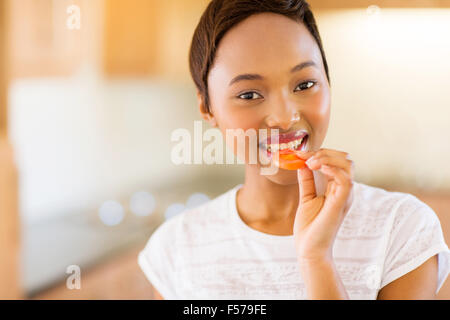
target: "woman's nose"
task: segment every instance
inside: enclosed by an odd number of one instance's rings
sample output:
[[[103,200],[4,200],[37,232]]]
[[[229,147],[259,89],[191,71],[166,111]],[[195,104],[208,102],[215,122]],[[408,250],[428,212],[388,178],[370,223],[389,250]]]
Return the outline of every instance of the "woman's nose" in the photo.
[[[275,127],[279,128],[283,130],[287,130],[291,128],[294,123],[300,120],[300,114],[298,110],[293,105],[289,105],[289,103],[283,102],[285,103],[280,103],[273,105],[268,116],[266,120],[267,126],[271,127]]]

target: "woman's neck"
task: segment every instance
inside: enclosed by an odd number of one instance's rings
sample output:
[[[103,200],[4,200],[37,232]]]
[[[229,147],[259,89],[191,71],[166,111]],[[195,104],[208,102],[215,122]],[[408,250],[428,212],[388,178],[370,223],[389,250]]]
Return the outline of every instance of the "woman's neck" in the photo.
[[[299,188],[297,180],[292,184],[282,185],[274,182],[259,173],[259,169],[254,166],[246,166],[245,175],[245,181],[243,187],[239,189],[236,198],[237,210],[241,218],[246,224],[255,229],[262,232],[277,235],[292,235],[295,218],[299,203]],[[319,172],[315,172],[316,187],[316,191],[318,195],[324,194],[327,182],[325,177]]]
[[[280,235],[292,235],[292,231],[299,200],[299,192],[298,183],[287,185],[278,184],[259,174],[258,170],[251,166],[247,166],[245,173],[245,182],[242,188],[238,191],[236,199],[238,212],[242,220],[248,225],[253,228],[266,233]]]

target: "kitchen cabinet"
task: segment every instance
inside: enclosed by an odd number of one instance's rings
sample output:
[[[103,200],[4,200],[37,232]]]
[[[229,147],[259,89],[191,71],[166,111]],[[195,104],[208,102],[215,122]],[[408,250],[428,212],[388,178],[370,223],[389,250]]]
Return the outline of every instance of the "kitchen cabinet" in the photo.
[[[11,78],[21,78],[55,76],[69,76],[79,67],[86,49],[86,43],[89,26],[83,20],[80,29],[70,29],[67,25],[67,21],[73,13],[67,9],[74,5],[80,9],[80,16],[82,20],[87,14],[88,8],[92,6],[87,0],[60,1],[48,0],[8,0],[9,6],[9,19],[11,34],[10,40],[11,56]]]
[[[209,1],[205,0],[167,0],[163,1],[155,0],[105,0],[103,63],[103,68],[106,75],[116,77],[125,76],[136,77],[159,76],[173,78],[185,78],[189,75],[188,60],[189,45],[195,28],[204,9]]]
[[[8,61],[8,40],[9,36],[7,3],[0,0],[0,285],[0,299],[15,299],[21,297],[19,263],[20,249],[18,199],[18,182],[17,171],[14,162],[13,150],[8,140],[7,131],[7,98],[9,75],[7,71]]]

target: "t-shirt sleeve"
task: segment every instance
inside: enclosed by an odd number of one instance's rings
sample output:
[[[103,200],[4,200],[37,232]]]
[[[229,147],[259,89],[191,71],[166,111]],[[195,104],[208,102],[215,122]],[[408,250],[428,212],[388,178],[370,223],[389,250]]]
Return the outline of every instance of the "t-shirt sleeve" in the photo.
[[[435,212],[427,205],[412,195],[408,195],[407,199],[400,205],[395,213],[394,220],[390,234],[384,265],[381,287],[382,287],[413,270],[438,253],[438,281],[436,293],[440,290],[446,279],[450,270],[450,254],[449,249],[444,239],[440,222]]]
[[[140,267],[153,287],[161,294],[164,299],[169,300],[176,299],[176,293],[173,279],[174,269],[174,253],[173,251],[174,247],[173,243],[174,239],[170,232],[173,223],[169,223],[169,221],[166,221],[156,229],[151,236],[143,250],[138,254],[138,263]]]

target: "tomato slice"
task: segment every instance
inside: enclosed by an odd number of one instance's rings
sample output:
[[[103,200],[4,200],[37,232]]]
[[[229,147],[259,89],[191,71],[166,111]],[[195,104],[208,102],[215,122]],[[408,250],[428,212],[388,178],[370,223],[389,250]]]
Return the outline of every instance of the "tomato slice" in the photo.
[[[276,165],[280,168],[288,170],[296,170],[306,167],[305,160],[304,160],[297,156],[293,150],[291,149],[285,149],[273,153],[274,160],[278,153],[279,160],[277,165],[276,160],[275,162]]]
[[[297,160],[298,158],[295,154],[291,153],[289,154],[279,154],[280,159],[287,160]]]

